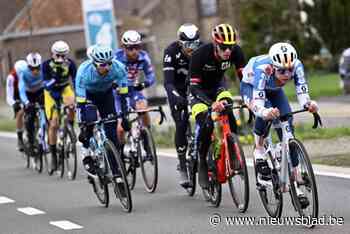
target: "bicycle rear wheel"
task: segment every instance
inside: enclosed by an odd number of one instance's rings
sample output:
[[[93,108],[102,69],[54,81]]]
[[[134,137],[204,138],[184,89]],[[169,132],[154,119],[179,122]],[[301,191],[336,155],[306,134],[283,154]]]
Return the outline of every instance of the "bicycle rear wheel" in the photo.
[[[290,190],[294,206],[299,215],[306,217],[317,218],[318,216],[319,205],[317,188],[316,181],[311,163],[306,150],[303,145],[299,140],[295,139],[291,139],[289,142],[290,155],[298,158],[299,163],[297,167],[298,175],[294,175],[290,177],[291,188]],[[297,190],[301,191],[307,198],[309,204],[304,204],[304,208],[300,202],[299,202]],[[307,225],[309,228],[313,227],[313,225]]]
[[[267,181],[260,179],[258,179],[258,174],[256,166],[254,160],[254,165],[256,181],[257,189],[262,202],[264,207],[266,211],[271,217],[280,218],[282,213],[283,203],[283,195],[279,187],[279,178],[277,170],[276,170],[274,165],[271,160],[271,156],[269,152],[269,156],[267,160],[269,160],[269,165],[273,164],[273,168],[271,171],[271,180]]]
[[[158,161],[156,151],[156,149],[153,137],[149,129],[144,127],[141,131],[141,140],[138,145],[138,150],[137,148],[138,156],[140,161],[141,171],[145,187],[147,191],[147,192],[152,193],[156,190],[158,179]]]
[[[106,140],[104,143],[104,147],[106,151],[106,157],[110,156],[114,157],[118,165],[117,171],[118,170],[120,174],[120,178],[112,177],[112,182],[114,186],[114,191],[116,196],[120,201],[123,208],[126,212],[131,212],[132,208],[132,200],[130,191],[127,179],[125,166],[123,161],[121,158],[120,154],[116,149],[114,145],[110,140]],[[120,190],[118,186],[117,179],[121,179],[122,180],[123,188],[125,195],[126,196],[122,196]],[[111,167],[111,171],[113,171]],[[110,162],[109,165],[111,166]]]
[[[76,140],[76,136],[73,129],[68,128],[67,126],[67,134],[64,141],[65,145],[64,150],[64,158],[68,179],[73,180],[76,178],[77,168],[77,159]]]
[[[246,164],[245,156],[242,148],[239,142],[237,137],[232,133],[227,139],[228,152],[230,156],[231,168],[235,170],[233,176],[228,179],[228,182],[232,198],[235,205],[239,210],[239,212],[244,212],[247,210],[249,202],[249,183],[248,172]]]

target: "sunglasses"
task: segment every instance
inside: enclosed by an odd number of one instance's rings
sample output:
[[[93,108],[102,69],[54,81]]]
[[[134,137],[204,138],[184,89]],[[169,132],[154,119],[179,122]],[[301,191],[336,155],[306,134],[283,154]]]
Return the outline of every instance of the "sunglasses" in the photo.
[[[287,68],[279,68],[275,67],[275,71],[280,74],[282,75],[287,74],[289,74],[293,72],[293,68],[285,69]]]
[[[198,40],[194,40],[196,41],[180,41],[182,46],[184,47],[182,48],[188,49],[186,48],[194,50],[198,48],[200,44],[200,41]]]
[[[66,58],[66,55],[64,54],[55,54],[54,56],[57,58],[64,58],[62,59]]]
[[[101,63],[97,62],[94,62],[95,67],[98,68],[108,68],[112,65],[112,61],[108,61],[110,62]]]
[[[234,45],[230,45],[218,44],[219,49],[222,51],[226,51],[228,49],[231,51],[232,50]]]
[[[141,46],[139,45],[131,45],[133,46],[128,46],[124,47],[127,48],[125,49],[129,51],[136,50],[140,50],[141,48]]]
[[[40,65],[36,67],[30,66],[28,65],[29,70],[34,71],[39,71],[40,69]]]

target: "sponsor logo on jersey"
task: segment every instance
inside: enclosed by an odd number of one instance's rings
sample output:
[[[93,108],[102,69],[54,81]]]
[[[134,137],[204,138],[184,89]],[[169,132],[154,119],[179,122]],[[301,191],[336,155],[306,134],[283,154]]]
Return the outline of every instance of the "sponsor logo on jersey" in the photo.
[[[231,65],[232,64],[228,61],[224,62],[221,64],[221,69],[224,70],[228,69]]]
[[[171,55],[170,57],[167,53],[164,58],[164,62],[170,63],[171,61]]]

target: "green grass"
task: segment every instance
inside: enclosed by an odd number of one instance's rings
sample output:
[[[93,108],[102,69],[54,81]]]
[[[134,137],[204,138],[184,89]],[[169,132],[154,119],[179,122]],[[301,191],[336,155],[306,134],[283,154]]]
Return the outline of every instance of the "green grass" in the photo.
[[[305,125],[296,125],[295,128],[295,134],[297,138],[301,140],[322,139],[331,139],[346,136],[350,136],[350,128],[348,127],[344,127],[326,128],[322,128],[312,129],[312,127],[309,123]]]
[[[339,85],[340,79],[339,75],[335,73],[330,73],[326,74],[320,73],[313,73],[307,76],[307,80],[309,88],[310,95],[312,99],[317,100],[321,97],[328,97],[341,95],[342,91]],[[295,82],[291,81],[283,88],[287,96],[290,101],[296,101],[296,96],[294,83]],[[237,87],[231,87],[231,91],[233,95],[239,95]]]
[[[349,154],[337,154],[339,155],[335,155],[324,157],[311,158],[312,163],[328,165],[333,166],[350,167],[350,165]]]
[[[342,91],[339,85],[340,78],[338,74],[334,73],[330,74],[318,74],[314,73],[307,77],[307,80],[309,88],[310,95],[312,99],[317,100],[321,97],[326,97],[337,96],[342,94]],[[296,100],[295,87],[293,82],[289,82],[284,89],[289,100],[293,100],[294,101]]]
[[[16,130],[16,123],[14,119],[12,119],[0,118],[0,131],[2,131],[15,132]]]
[[[166,148],[175,148],[175,144],[174,140],[175,134],[175,127],[170,127],[166,130],[162,131],[157,130],[156,128],[152,128],[152,133],[157,147]]]

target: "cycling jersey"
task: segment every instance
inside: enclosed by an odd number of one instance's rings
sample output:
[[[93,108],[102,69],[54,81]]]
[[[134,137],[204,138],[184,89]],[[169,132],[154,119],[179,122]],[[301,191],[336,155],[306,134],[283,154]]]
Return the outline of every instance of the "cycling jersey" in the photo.
[[[164,54],[163,61],[164,83],[165,88],[170,102],[174,103],[173,99],[175,99],[174,92],[176,92],[183,97],[186,97],[187,88],[188,84],[186,79],[187,79],[190,61],[188,56],[184,53],[180,44],[177,41],[172,43],[165,49]]]
[[[261,111],[265,104],[266,95],[266,91],[272,91],[282,89],[276,83],[276,79],[274,71],[271,60],[268,55],[262,55],[251,58],[246,66],[243,70],[243,76],[242,83],[244,83],[241,89],[241,94],[245,102],[254,106],[253,111],[257,116],[261,117]],[[304,69],[303,65],[300,60],[297,59],[291,73],[292,74],[291,79],[294,79],[295,87],[299,103],[303,107],[310,99],[308,92],[308,86],[305,79]],[[244,84],[248,84],[252,89],[247,88]]]
[[[91,60],[86,60],[88,61],[83,62],[78,69],[76,79],[76,93],[78,102],[84,102],[86,99],[86,92],[93,93],[97,93],[104,92],[112,88],[113,83],[116,82],[118,85],[122,93],[127,93],[127,87],[128,83],[127,78],[127,74],[124,65],[117,60],[113,60],[111,67],[109,71],[105,76],[101,76],[97,71]]]
[[[237,45],[234,46],[230,57],[228,60],[220,60],[215,53],[214,46],[211,42],[202,46],[195,51],[194,52],[191,58],[189,75],[190,81],[190,91],[193,96],[203,102],[209,105],[216,99],[217,93],[219,89],[225,87],[224,76],[225,71],[229,68],[234,64],[239,78],[241,78],[241,71],[245,64],[245,60],[243,52],[241,48]]]
[[[53,59],[50,59],[46,61],[42,64],[42,69],[44,77],[44,80],[47,82],[53,80],[51,79],[55,79],[55,83],[49,88],[46,87],[47,90],[55,90],[53,91],[59,90],[63,88],[67,85],[70,84],[71,79],[73,83],[74,82],[76,74],[76,66],[73,60],[72,60],[68,58],[61,64],[55,63]]]
[[[7,77],[6,88],[6,100],[8,104],[8,105],[12,106],[17,100],[20,100],[18,86],[18,77],[15,69],[12,69]]]
[[[43,75],[41,69],[37,76],[34,76],[29,68],[28,67],[22,71],[18,74],[19,78],[19,92],[21,101],[25,104],[29,103],[28,97],[27,96],[27,92],[30,93],[34,93],[38,91],[43,88],[44,84],[44,82]]]
[[[145,87],[148,87],[154,84],[156,79],[153,67],[151,63],[150,57],[148,55],[146,51],[141,50],[138,57],[136,61],[128,61],[127,57],[123,49],[118,49],[115,54],[115,58],[126,66],[128,81],[128,86],[132,86],[136,83],[140,82],[140,71],[143,71],[145,78],[144,76]]]

